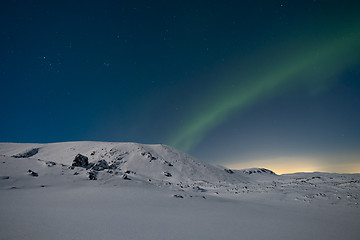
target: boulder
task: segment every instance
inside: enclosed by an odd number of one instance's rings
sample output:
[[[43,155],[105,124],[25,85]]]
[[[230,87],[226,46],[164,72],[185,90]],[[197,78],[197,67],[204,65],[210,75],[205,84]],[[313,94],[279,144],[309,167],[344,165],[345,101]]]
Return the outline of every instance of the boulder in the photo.
[[[107,162],[105,161],[107,160],[100,160],[91,168],[96,171],[101,171],[105,169],[109,169],[109,166]]]
[[[47,161],[46,164],[48,167],[51,167],[56,165],[56,163],[52,161]]]
[[[93,171],[90,171],[89,174],[89,179],[92,180],[97,180],[97,173]]]
[[[164,165],[165,164],[171,167],[173,166],[173,164],[167,161],[164,161]]]
[[[176,194],[174,195],[173,196],[173,197],[178,198],[183,198],[183,196],[181,195]]]
[[[31,176],[38,177],[38,173],[35,172],[29,169],[28,172],[29,172]]]
[[[157,158],[153,156],[150,152],[142,152],[141,155],[145,157],[149,158],[149,160],[150,162],[157,159]]]
[[[122,176],[122,179],[127,180],[131,180],[125,172]]]
[[[136,172],[131,170],[126,170],[125,173],[128,174],[136,174]]]
[[[72,166],[77,167],[85,167],[89,164],[88,161],[88,157],[85,156],[80,154],[78,154],[74,157],[76,158],[73,160]]]

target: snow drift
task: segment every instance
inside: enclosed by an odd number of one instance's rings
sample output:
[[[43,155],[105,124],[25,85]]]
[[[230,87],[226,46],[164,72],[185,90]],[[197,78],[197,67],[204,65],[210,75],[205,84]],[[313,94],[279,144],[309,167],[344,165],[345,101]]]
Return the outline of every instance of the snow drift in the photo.
[[[34,144],[0,143],[0,236],[5,239],[154,239],[266,239],[354,239],[360,234],[359,223],[360,215],[359,200],[360,174],[309,173],[301,173],[285,175],[277,175],[270,170],[258,168],[235,170],[209,164],[196,159],[169,146],[129,143],[80,142],[65,142],[67,143]]]

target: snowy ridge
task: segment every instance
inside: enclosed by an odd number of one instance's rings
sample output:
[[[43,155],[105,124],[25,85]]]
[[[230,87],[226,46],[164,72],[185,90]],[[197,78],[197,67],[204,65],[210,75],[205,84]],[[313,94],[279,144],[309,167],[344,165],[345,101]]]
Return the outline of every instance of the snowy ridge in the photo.
[[[277,175],[270,170],[262,168],[254,168],[239,170],[233,170],[203,162],[173,148],[165,145],[151,145],[132,143],[95,142],[66,142],[62,143],[36,144],[0,143],[0,153],[3,163],[0,172],[1,179],[0,187],[7,189],[11,188],[36,187],[30,183],[42,186],[70,182],[76,183],[83,181],[96,180],[100,184],[126,184],[126,179],[157,187],[165,187],[173,191],[173,195],[178,198],[197,196],[206,198],[210,196],[237,199],[265,199],[271,197],[286,200],[311,203],[342,204],[357,207],[359,203],[359,197],[360,175],[317,173]],[[77,155],[86,160],[83,167],[80,163],[74,164],[74,160]]]
[[[60,164],[71,165],[77,153],[88,157],[90,163],[95,163],[101,160],[105,160],[108,164],[113,166],[113,171],[136,173],[137,176],[146,179],[161,180],[173,183],[177,182],[190,183],[196,181],[202,181],[212,183],[227,182],[232,183],[243,182],[247,182],[247,177],[240,174],[230,174],[221,167],[212,165],[198,160],[169,146],[161,145],[149,145],[134,143],[116,143],[94,142],[67,142],[63,143],[39,144],[30,144],[4,143],[0,144],[0,154],[6,156],[30,158],[54,162]]]
[[[0,232],[3,239],[13,240],[26,239],[53,240],[72,239],[96,240],[101,239],[175,239],[221,239],[238,240],[240,235],[242,239],[291,239],[295,240],[310,239],[329,240],[334,239],[355,239],[360,234],[359,225],[360,214],[359,201],[360,174],[302,173],[283,175],[276,175],[270,170],[259,168],[233,170],[205,163],[175,149],[164,145],[149,145],[132,143],[76,142],[33,144],[0,143]]]

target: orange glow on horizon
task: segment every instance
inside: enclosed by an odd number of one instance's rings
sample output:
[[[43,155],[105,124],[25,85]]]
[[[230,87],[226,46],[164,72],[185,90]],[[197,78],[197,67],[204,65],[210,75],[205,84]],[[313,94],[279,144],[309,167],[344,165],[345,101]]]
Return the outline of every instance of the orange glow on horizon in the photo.
[[[324,158],[308,157],[280,157],[278,158],[262,159],[245,162],[224,164],[227,167],[233,169],[237,169],[252,168],[257,167],[266,168],[273,171],[277,174],[285,174],[299,172],[320,172],[343,173],[360,173],[360,162],[356,156],[356,161],[325,161]],[[355,160],[352,156],[350,160]],[[340,159],[345,159],[343,158],[337,158]]]

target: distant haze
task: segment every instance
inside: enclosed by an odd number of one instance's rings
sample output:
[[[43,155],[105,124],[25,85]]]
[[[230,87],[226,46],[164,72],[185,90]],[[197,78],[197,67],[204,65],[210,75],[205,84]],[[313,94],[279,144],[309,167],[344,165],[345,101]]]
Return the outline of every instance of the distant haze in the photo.
[[[286,157],[269,158],[259,159],[252,159],[248,161],[244,162],[234,160],[233,162],[228,162],[223,165],[233,169],[240,169],[252,167],[262,167],[270,169],[278,174],[283,174],[299,172],[320,172],[343,173],[360,173],[360,162],[359,155],[348,156],[340,155],[337,156],[328,156],[324,157],[308,156],[309,157],[304,156],[294,157],[290,156]]]

